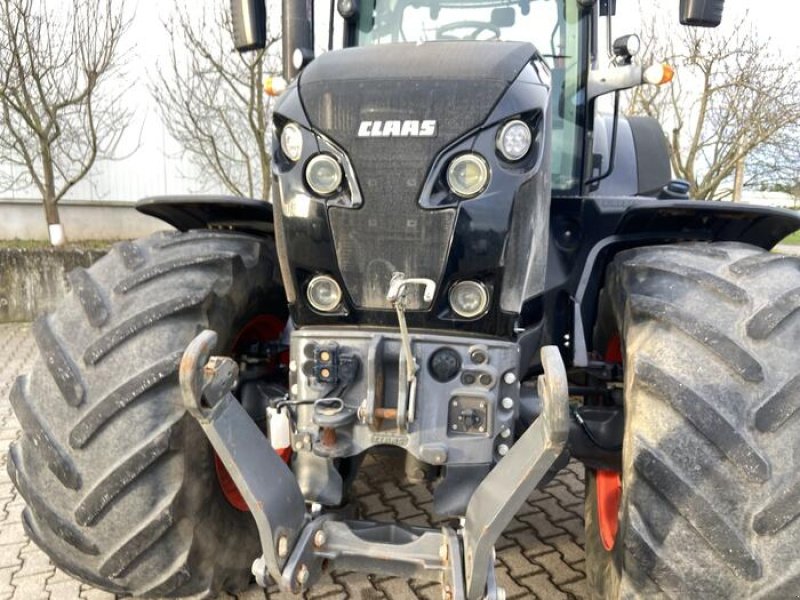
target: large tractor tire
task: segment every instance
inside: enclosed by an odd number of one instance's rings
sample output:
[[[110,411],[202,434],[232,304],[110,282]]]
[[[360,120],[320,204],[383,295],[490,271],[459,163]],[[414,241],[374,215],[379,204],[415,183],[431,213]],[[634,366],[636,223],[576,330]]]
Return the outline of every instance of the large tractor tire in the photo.
[[[800,586],[800,416],[800,260],[739,244],[692,244],[635,249],[618,254],[609,270],[600,312],[610,316],[598,331],[612,347],[614,331],[620,334],[624,367],[625,430],[620,495],[615,503],[611,474],[589,472],[587,479],[586,534],[588,588],[595,598],[787,599],[797,596]]]
[[[267,312],[285,315],[286,305],[278,280],[272,244],[244,235],[201,231],[185,233],[161,233],[137,242],[121,242],[91,268],[70,272],[71,291],[59,309],[36,320],[32,330],[40,354],[31,374],[19,377],[11,393],[11,402],[24,434],[10,448],[8,472],[27,504],[22,516],[26,532],[60,568],[76,577],[111,592],[149,597],[212,596],[221,590],[240,590],[248,585],[251,562],[261,553],[253,516],[232,506],[220,488],[212,449],[198,424],[184,410],[176,372],[184,349],[198,333],[207,327],[218,332],[220,354],[233,347],[234,337],[254,316]]]

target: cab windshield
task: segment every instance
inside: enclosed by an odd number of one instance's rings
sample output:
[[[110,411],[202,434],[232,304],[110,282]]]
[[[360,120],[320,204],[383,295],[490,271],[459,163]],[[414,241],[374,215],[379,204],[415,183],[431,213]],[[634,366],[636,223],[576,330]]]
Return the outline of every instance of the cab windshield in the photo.
[[[457,40],[478,42],[491,40],[531,42],[551,67],[553,75],[553,99],[552,182],[554,191],[569,192],[578,189],[581,175],[581,156],[583,136],[583,82],[587,54],[585,28],[589,14],[574,0],[362,0],[356,35],[357,45],[396,43],[414,43]]]

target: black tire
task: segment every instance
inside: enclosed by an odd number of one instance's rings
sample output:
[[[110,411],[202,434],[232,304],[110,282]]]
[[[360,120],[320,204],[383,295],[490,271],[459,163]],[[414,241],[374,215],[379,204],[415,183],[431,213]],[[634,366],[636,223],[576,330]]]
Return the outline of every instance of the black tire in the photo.
[[[8,471],[27,504],[22,519],[28,535],[60,568],[87,582],[115,593],[165,597],[215,594],[221,590],[240,590],[249,584],[251,562],[260,554],[256,525],[249,513],[236,510],[227,502],[217,483],[211,447],[197,423],[183,409],[176,371],[184,348],[202,330],[209,327],[220,333],[218,351],[231,347],[233,337],[249,319],[262,312],[285,315],[286,305],[278,280],[272,244],[244,235],[199,231],[161,233],[140,241],[119,243],[91,268],[70,272],[71,291],[57,312],[37,319],[32,330],[41,355],[31,374],[19,377],[11,391],[11,403],[25,435],[9,449]]]
[[[800,451],[800,259],[770,253],[742,244],[692,244],[635,249],[618,254],[609,270],[601,314],[610,307],[614,322],[598,325],[602,337],[619,330],[624,348],[626,430],[623,449],[622,495],[616,541],[613,550],[607,552],[599,537],[594,476],[587,477],[586,538],[588,587],[595,598],[696,598],[711,599],[792,598],[800,592],[800,470],[797,465]]]

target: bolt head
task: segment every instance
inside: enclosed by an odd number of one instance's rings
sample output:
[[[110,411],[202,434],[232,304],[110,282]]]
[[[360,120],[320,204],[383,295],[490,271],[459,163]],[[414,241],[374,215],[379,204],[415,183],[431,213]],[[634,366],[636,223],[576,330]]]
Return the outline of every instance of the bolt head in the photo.
[[[327,538],[325,531],[321,529],[317,531],[314,537],[314,544],[318,549],[325,545]]]
[[[511,371],[507,371],[504,376],[503,379],[506,384],[510,385],[516,382],[516,375]]]
[[[501,437],[505,439],[509,438],[511,435],[511,430],[507,427],[506,427],[502,429],[501,433]]]
[[[502,407],[507,410],[511,410],[514,406],[514,400],[510,397],[504,397],[501,402]]]
[[[509,451],[509,446],[506,444],[500,444],[497,449],[498,454],[501,456],[505,456]]]
[[[289,364],[289,368],[290,372],[294,373],[297,372],[297,364],[296,360],[291,360]]]
[[[276,550],[279,557],[283,558],[288,555],[288,539],[286,535],[281,535],[277,541]]]
[[[300,585],[304,585],[309,579],[310,574],[308,569],[306,565],[301,565],[298,570],[296,576],[297,581]]]

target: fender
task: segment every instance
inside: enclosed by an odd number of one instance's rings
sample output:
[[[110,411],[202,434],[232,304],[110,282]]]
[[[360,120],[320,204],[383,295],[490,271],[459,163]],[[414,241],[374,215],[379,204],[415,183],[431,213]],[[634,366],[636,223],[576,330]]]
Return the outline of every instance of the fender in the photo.
[[[545,303],[557,303],[567,297],[572,304],[571,309],[559,311],[566,316],[561,323],[551,323],[550,328],[556,338],[568,340],[561,349],[567,357],[571,355],[573,366],[587,366],[592,347],[592,334],[596,318],[599,293],[604,284],[606,267],[620,251],[636,247],[692,241],[707,242],[739,242],[770,250],[783,239],[800,228],[800,213],[784,209],[742,205],[726,202],[679,200],[661,200],[638,197],[610,198],[554,199],[551,222],[551,255],[548,261],[548,282]]]
[[[273,237],[273,206],[265,201],[242,197],[228,196],[161,196],[146,198],[139,201],[136,206],[137,211],[161,220],[181,231],[193,229],[223,229],[269,237]]]

